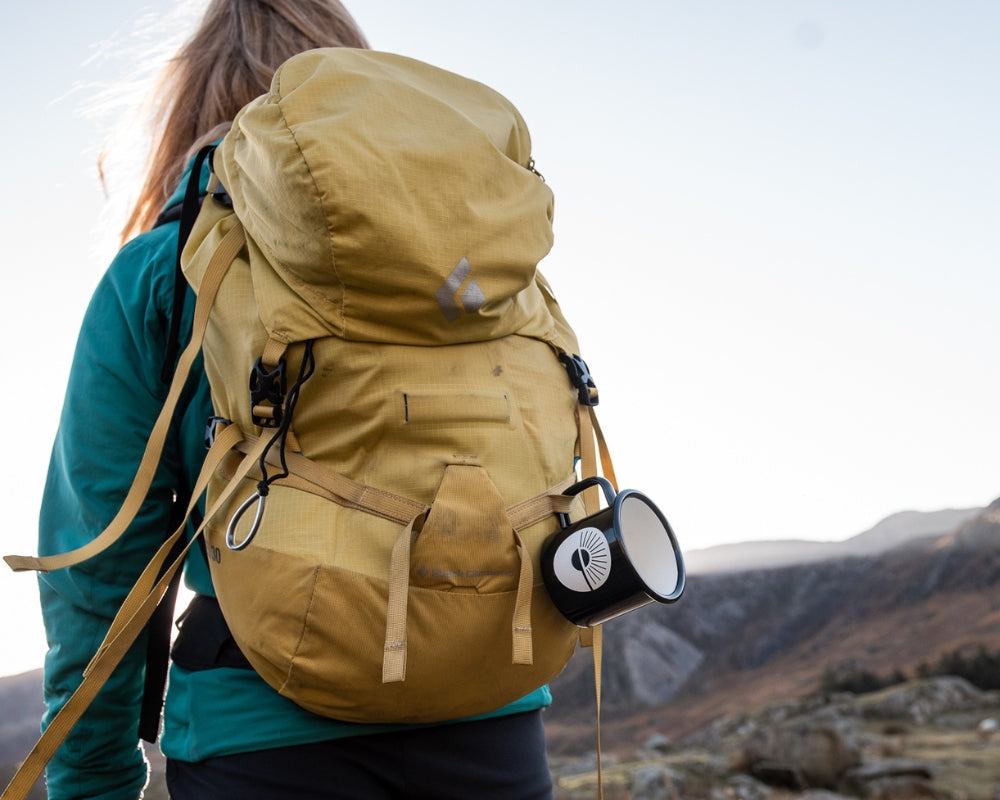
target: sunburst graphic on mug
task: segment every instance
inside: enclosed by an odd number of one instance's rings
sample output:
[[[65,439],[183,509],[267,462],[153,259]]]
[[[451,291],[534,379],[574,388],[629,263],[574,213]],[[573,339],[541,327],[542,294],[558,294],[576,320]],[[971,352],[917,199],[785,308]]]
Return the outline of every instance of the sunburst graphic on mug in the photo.
[[[610,546],[600,529],[588,526],[567,537],[558,547],[553,560],[554,572],[561,584],[574,591],[583,592],[594,591],[605,583],[610,572],[611,560]]]

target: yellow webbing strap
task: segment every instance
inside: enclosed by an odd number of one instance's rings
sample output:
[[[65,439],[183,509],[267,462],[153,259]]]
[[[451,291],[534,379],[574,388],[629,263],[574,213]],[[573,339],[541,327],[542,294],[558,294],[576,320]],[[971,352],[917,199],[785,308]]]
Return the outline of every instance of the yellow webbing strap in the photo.
[[[238,224],[227,233],[211,258],[198,293],[190,342],[181,356],[165,402],[151,432],[134,480],[118,513],[101,534],[82,547],[65,553],[43,557],[5,556],[4,561],[15,571],[35,570],[45,572],[78,564],[104,551],[118,540],[134,519],[146,497],[155,475],[176,406],[193,363],[200,349],[215,296],[229,266],[246,241],[242,226]]]
[[[576,474],[571,474],[567,478],[538,495],[510,506],[505,510],[515,531],[520,531],[558,513],[569,513],[576,498],[562,493],[576,481]]]
[[[289,452],[286,447],[284,459],[290,474],[281,478],[281,483],[331,500],[343,506],[366,511],[376,516],[403,524],[411,523],[428,510],[429,506],[404,496],[363,484],[325,467],[299,453]],[[246,452],[255,445],[258,437],[247,435],[244,441],[237,449]],[[266,461],[279,466],[281,456],[272,450],[267,453]]]
[[[520,560],[520,570],[513,614],[512,631],[512,664],[533,665],[532,627],[531,618],[531,604],[533,581],[533,569],[531,559],[520,535],[515,530],[514,535]]]
[[[579,634],[579,641],[581,646],[592,650],[594,674],[596,718],[596,738],[598,797],[603,799],[603,785],[601,755],[601,672],[602,650],[602,625],[598,625],[591,627],[581,628]]]
[[[318,463],[299,453],[289,451],[290,444],[285,451],[285,462],[290,474],[280,479],[282,484],[323,497],[346,507],[362,510],[385,519],[405,524],[421,513],[426,512],[430,507],[405,496],[357,482]],[[569,513],[575,498],[562,493],[576,481],[576,476],[572,474],[544,492],[508,507],[506,511],[514,530],[520,531],[557,513]],[[252,447],[257,438],[248,434],[236,449],[246,452]],[[282,464],[280,455],[272,450],[267,453],[266,462],[276,465]]]
[[[419,514],[406,525],[397,538],[391,553],[389,576],[386,630],[383,661],[383,683],[400,682],[405,679],[406,658],[407,654],[406,621],[408,596],[410,555],[413,527]]]
[[[160,578],[156,578],[176,542],[184,535],[187,517],[161,547],[140,576],[116,615],[100,647],[83,672],[83,679],[74,693],[55,716],[4,791],[0,800],[23,800],[42,773],[45,767],[106,682],[143,629],[164,595],[174,575],[180,567],[192,545],[202,534],[207,524],[229,500],[258,459],[267,443],[262,440],[258,451],[247,455],[236,473],[208,511],[189,542],[176,559],[167,566]],[[204,463],[194,489],[188,509],[190,513],[222,459],[241,438],[239,429],[232,425],[218,436]]]
[[[617,493],[618,489],[617,481],[609,449],[598,421],[594,407],[579,405],[577,414],[580,442],[580,457],[581,477],[585,478],[598,475],[597,464],[599,451],[603,476],[609,481]],[[585,509],[588,516],[599,511],[602,494],[597,486],[587,489],[582,493]]]
[[[581,476],[585,478],[597,475],[596,467],[597,461],[591,417],[588,408],[580,405],[577,411],[580,447],[580,466]],[[601,493],[599,487],[593,487],[586,490],[581,494],[587,516],[597,513],[600,507]]]
[[[146,597],[152,590],[162,567],[170,551],[168,544],[176,543],[199,499],[207,486],[207,482],[227,454],[241,440],[241,432],[237,426],[229,426],[219,432],[203,463],[198,477],[193,488],[183,522],[166,543],[162,545],[137,580],[133,588],[122,604],[106,635],[105,639],[83,674],[87,676],[106,643],[112,641],[119,633],[118,627],[122,626],[138,612]]]
[[[618,491],[618,484],[609,449],[598,420],[595,407],[588,407],[589,412],[588,416],[596,438],[601,462],[602,474],[612,485],[616,492]]]
[[[284,356],[288,347],[287,343],[269,336],[261,355],[261,362],[266,368],[275,369]]]
[[[577,409],[580,428],[581,456],[581,475],[585,477],[597,475],[597,456],[599,451],[603,476],[611,483],[617,493],[618,487],[609,449],[598,421],[594,406],[581,406]],[[601,747],[601,673],[602,651],[602,626],[581,630],[580,641],[583,646],[592,648],[595,686],[597,770],[598,796],[599,800],[603,800],[603,781]],[[583,492],[585,508],[588,515],[595,513],[599,510],[600,491],[595,487]]]
[[[596,735],[598,795],[599,800],[603,800],[603,786],[601,744],[601,672],[602,650],[602,626],[598,625],[592,628],[592,652],[594,669],[596,709]]]

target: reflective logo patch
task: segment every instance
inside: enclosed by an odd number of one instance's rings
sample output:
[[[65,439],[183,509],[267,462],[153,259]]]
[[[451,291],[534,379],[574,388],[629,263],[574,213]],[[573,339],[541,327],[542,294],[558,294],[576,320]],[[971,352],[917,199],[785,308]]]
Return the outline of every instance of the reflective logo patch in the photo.
[[[434,295],[445,317],[449,322],[453,322],[460,318],[463,312],[470,314],[474,313],[480,309],[486,300],[485,296],[475,279],[471,277],[471,266],[464,256]]]

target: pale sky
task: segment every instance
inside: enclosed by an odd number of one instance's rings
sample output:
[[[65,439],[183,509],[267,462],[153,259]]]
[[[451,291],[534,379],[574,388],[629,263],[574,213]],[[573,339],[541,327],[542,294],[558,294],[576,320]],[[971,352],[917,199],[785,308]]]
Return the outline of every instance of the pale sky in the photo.
[[[661,505],[685,549],[763,538],[845,539],[896,511],[981,506],[1000,496],[997,413],[1000,389],[993,348],[1000,337],[998,244],[1000,5],[992,0],[759,0],[621,0],[613,5],[582,0],[511,0],[501,6],[435,0],[362,0],[348,5],[376,48],[417,57],[492,85],[519,106],[532,133],[536,163],[556,194],[556,247],[542,265],[576,330],[602,394],[600,412],[623,486],[641,490]],[[94,161],[114,119],[83,115],[105,85],[127,106],[131,96],[115,82],[144,72],[149,54],[187,29],[152,24],[179,7],[175,1],[55,0],[5,9],[3,167],[6,186],[0,205],[6,284],[0,317],[8,364],[8,444],[0,493],[7,514],[2,553],[34,553],[38,501],[79,320],[110,255],[123,201],[107,206],[97,184]],[[0,676],[40,666],[44,651],[33,576],[0,573]],[[128,188],[129,175],[118,173],[115,186]]]

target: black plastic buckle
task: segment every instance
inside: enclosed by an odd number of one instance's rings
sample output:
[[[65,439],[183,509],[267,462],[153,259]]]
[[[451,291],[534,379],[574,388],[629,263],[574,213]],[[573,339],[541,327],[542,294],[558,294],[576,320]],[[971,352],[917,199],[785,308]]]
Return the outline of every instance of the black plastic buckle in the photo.
[[[598,391],[585,361],[578,355],[572,355],[565,353],[559,353],[558,357],[566,369],[571,383],[578,391],[579,404],[587,406],[596,406],[599,402]]]
[[[278,427],[281,423],[286,390],[285,363],[283,358],[273,370],[267,371],[259,357],[250,373],[249,386],[251,398],[251,412],[253,424],[260,427],[269,428]],[[255,412],[258,407],[268,407],[273,409],[272,415],[268,416],[259,415]]]
[[[217,434],[219,426],[227,426],[233,423],[231,420],[217,416],[210,416],[207,422],[205,432],[205,445],[206,449],[210,449],[214,444]]]

